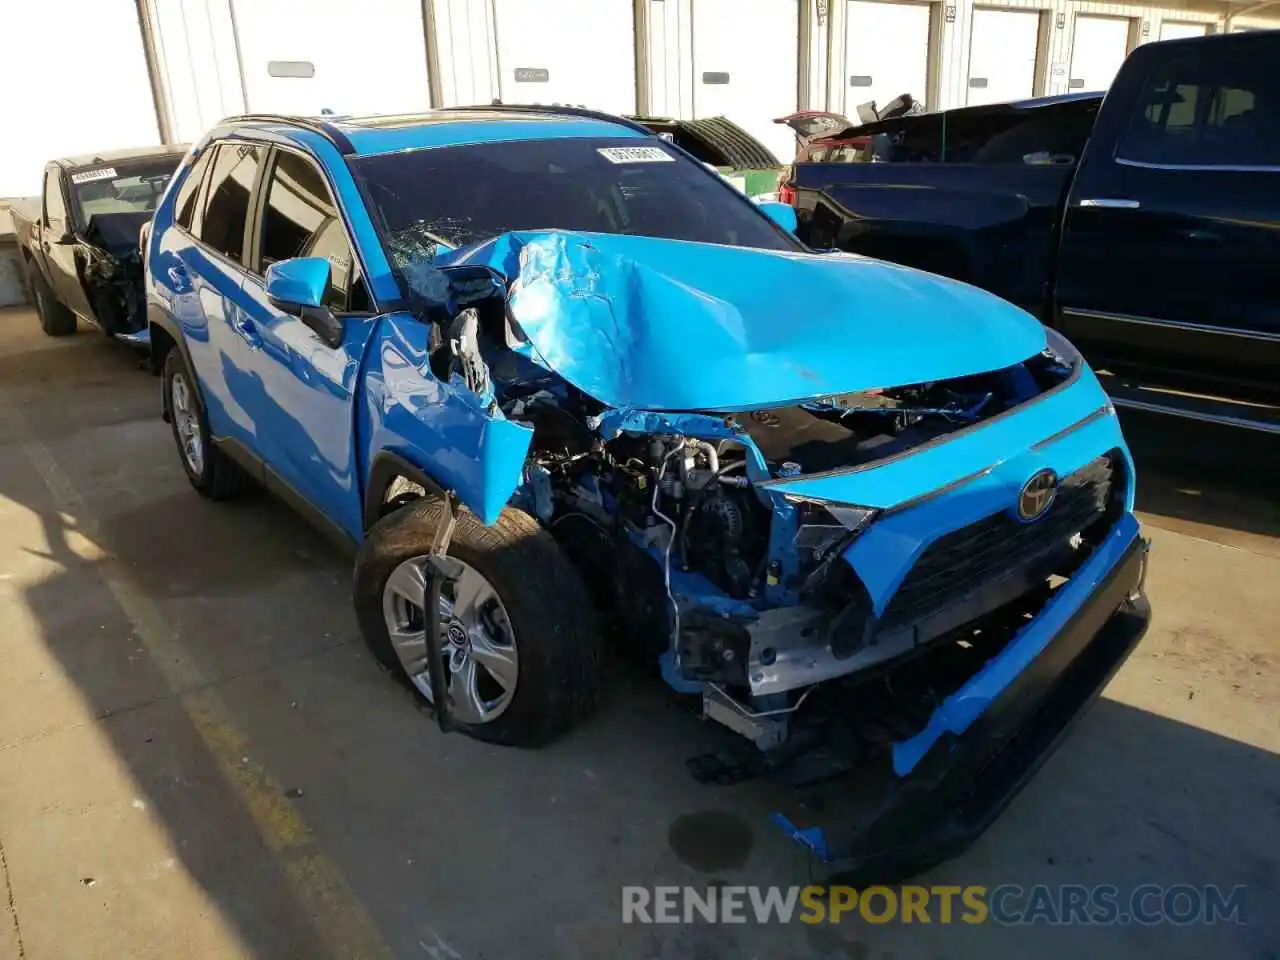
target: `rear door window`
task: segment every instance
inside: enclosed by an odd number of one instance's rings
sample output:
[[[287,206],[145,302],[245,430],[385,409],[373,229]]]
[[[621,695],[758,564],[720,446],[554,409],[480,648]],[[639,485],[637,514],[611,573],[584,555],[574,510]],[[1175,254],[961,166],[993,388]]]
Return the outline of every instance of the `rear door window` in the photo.
[[[196,234],[207,247],[243,264],[244,245],[249,207],[261,160],[261,147],[238,143],[224,143],[219,146],[211,167],[208,193],[203,214],[195,228]]]
[[[1130,125],[1117,146],[1116,159],[1160,166],[1229,167],[1280,167],[1280,68],[1257,57],[1242,57],[1232,48],[1216,49],[1208,45],[1158,65],[1148,79]]]

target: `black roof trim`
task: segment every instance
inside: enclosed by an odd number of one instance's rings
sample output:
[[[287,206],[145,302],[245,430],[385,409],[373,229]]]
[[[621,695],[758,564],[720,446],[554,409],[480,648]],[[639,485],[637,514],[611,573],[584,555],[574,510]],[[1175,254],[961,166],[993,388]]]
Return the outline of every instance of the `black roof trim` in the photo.
[[[274,123],[297,127],[317,134],[327,139],[344,157],[356,154],[356,149],[347,136],[336,127],[319,119],[296,116],[272,114],[246,114],[224,118],[219,125],[239,123]]]
[[[492,103],[460,106],[452,106],[444,108],[445,112],[457,111],[494,112],[539,113],[543,114],[572,116],[614,123],[649,136],[654,136],[653,132],[639,123],[626,117],[580,107],[552,105]]]

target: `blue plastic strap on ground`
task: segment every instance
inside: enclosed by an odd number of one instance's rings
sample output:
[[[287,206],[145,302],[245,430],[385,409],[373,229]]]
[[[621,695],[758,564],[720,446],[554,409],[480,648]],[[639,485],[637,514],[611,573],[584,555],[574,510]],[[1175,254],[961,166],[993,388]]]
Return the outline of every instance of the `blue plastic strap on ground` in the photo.
[[[825,863],[829,862],[829,851],[825,837],[820,827],[799,828],[795,825],[781,812],[774,812],[771,816],[772,821],[792,840],[809,850]]]
[[[925,728],[909,739],[893,744],[893,764],[896,775],[903,777],[910,773],[945,733],[962,734],[1040,653],[1095,591],[1139,534],[1139,523],[1132,514],[1126,513],[1093,555],[1069,581],[1061,587],[1039,615],[1020,631],[1006,647],[936,709]]]

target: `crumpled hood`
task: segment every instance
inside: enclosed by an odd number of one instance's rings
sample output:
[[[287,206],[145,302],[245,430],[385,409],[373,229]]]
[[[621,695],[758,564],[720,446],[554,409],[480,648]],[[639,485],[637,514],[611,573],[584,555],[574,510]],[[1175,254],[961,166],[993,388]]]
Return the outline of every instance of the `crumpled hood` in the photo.
[[[770,251],[641,237],[550,231],[506,234],[442,261],[488,264],[513,281],[508,300],[510,314],[528,340],[520,349],[594,398],[610,406],[663,410],[742,410],[843,393],[933,381],[994,370],[1025,360],[1045,347],[1044,329],[1033,317],[999,298],[967,285],[903,267],[851,255]]]

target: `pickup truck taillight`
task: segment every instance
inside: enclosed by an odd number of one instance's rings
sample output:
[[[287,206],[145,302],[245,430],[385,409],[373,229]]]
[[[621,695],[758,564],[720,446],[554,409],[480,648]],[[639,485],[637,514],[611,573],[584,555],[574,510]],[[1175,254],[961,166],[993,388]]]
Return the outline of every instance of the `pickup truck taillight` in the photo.
[[[779,172],[777,183],[777,199],[781,202],[793,205],[796,197],[796,193],[794,187],[790,184],[794,176],[794,165],[789,165]]]

